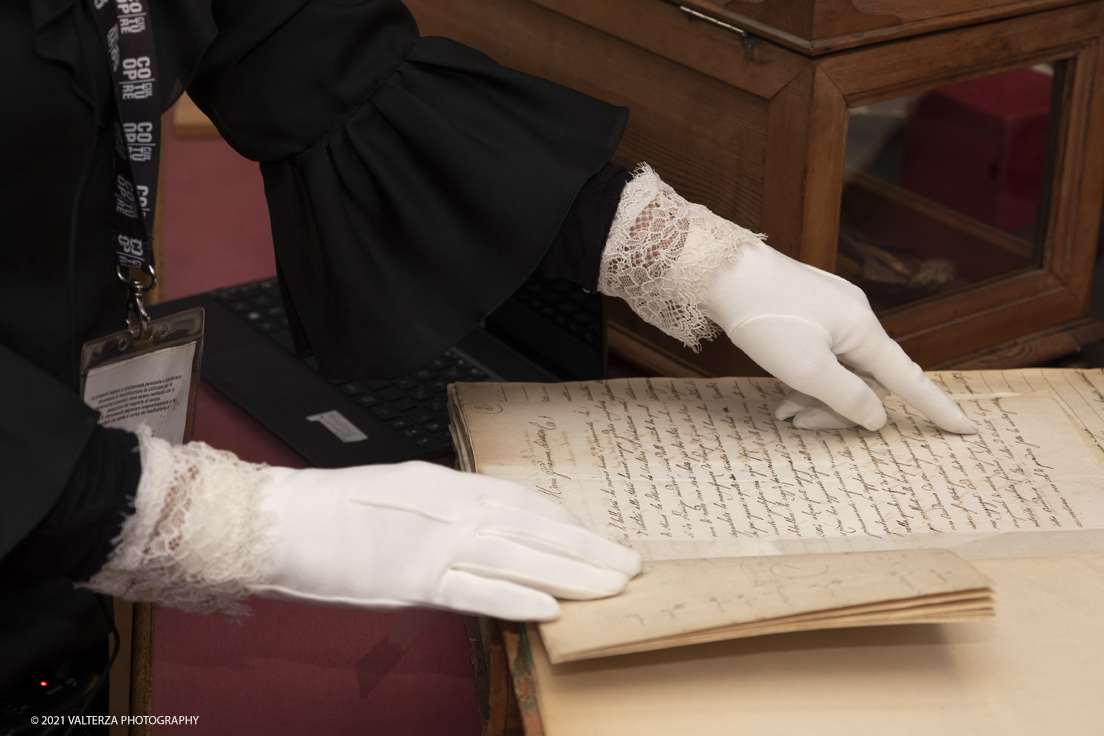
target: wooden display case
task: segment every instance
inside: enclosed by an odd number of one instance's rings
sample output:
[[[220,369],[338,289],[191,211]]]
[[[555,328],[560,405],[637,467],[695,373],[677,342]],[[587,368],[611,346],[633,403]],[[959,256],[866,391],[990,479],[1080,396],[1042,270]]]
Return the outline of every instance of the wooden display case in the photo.
[[[462,3],[408,0],[424,34],[446,35],[478,48],[504,64],[551,79],[631,109],[630,124],[615,160],[629,167],[646,160],[683,195],[755,231],[767,234],[770,245],[807,263],[857,279],[865,265],[855,260],[851,226],[864,211],[860,251],[891,233],[915,254],[886,263],[904,273],[910,261],[953,260],[954,269],[940,288],[886,302],[875,287],[865,283],[887,331],[925,368],[1023,366],[1056,357],[1104,337],[1104,325],[1088,317],[1104,172],[1104,96],[1100,92],[1104,2],[964,0],[793,0],[688,2],[682,7],[658,0],[466,0]],[[966,215],[898,183],[849,166],[848,129],[859,112],[957,85],[1033,67],[1049,74],[1049,110],[1043,114],[1036,225],[1013,232]],[[727,341],[716,340],[696,355],[637,319],[617,300],[608,307],[611,349],[652,372],[675,375],[752,374],[758,369]]]

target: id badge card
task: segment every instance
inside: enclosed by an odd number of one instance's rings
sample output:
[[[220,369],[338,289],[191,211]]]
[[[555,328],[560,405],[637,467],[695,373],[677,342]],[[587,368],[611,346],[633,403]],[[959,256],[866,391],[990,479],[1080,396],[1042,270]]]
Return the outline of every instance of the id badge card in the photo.
[[[144,424],[149,426],[153,435],[176,445],[188,441],[192,436],[202,356],[204,315],[203,308],[195,308],[150,321],[139,339],[128,329],[85,343],[81,356],[81,395],[86,404],[100,412],[99,425],[133,431]]]

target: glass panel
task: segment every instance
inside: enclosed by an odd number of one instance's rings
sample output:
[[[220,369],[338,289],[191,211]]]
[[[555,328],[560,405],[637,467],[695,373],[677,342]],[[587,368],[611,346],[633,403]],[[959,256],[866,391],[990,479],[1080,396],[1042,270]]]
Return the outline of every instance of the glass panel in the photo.
[[[1064,62],[1006,72],[850,110],[837,265],[837,273],[863,288],[875,310],[884,310],[1040,264],[1046,217],[1045,191],[1052,169],[1049,129],[1058,117],[1052,106],[1052,88],[1059,86]]]

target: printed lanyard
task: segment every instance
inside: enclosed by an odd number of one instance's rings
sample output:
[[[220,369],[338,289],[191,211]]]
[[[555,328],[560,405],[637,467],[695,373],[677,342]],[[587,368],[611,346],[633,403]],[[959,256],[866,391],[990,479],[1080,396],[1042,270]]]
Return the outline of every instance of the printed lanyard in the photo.
[[[204,313],[200,307],[151,320],[142,298],[156,283],[152,246],[160,156],[160,102],[157,65],[148,0],[88,0],[98,29],[102,34],[111,70],[116,110],[114,160],[115,205],[112,238],[118,276],[130,289],[126,313],[127,329],[85,343],[81,352],[80,391],[85,402],[100,413],[99,425],[137,431],[147,426],[154,436],[176,443],[189,441],[192,435],[202,356]]]
[[[142,298],[156,283],[152,246],[152,236],[156,205],[160,139],[160,101],[156,55],[148,0],[88,0],[97,26],[104,40],[110,65],[116,106],[114,160],[115,205],[112,240],[116,255],[116,274],[131,288],[127,311],[127,325],[141,337],[148,329],[149,319]],[[147,282],[129,275],[131,268],[149,278]]]

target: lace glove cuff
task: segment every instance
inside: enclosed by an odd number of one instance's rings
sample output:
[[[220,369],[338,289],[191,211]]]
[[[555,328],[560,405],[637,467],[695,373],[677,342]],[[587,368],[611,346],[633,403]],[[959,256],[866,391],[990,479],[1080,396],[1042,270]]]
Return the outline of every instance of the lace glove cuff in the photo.
[[[554,596],[581,600],[618,594],[640,569],[639,555],[589,531],[573,514],[539,493],[516,483],[416,462],[326,470],[298,470],[249,464],[199,442],[175,447],[146,433],[140,433],[143,473],[134,502],[135,512],[126,521],[108,563],[84,586],[96,591],[202,613],[220,611],[235,616],[245,612],[241,599],[249,595],[325,605],[375,609],[425,605],[514,620],[552,620],[560,613]]]
[[[271,481],[266,466],[247,463],[228,452],[216,450],[199,441],[178,447],[151,436],[147,427],[138,431],[143,472],[133,503],[135,512],[126,519],[107,564],[86,583],[77,585],[94,591],[133,600],[150,601],[181,610],[205,614],[218,611],[235,616],[247,612],[241,601],[249,595],[249,587],[263,582],[263,569],[272,555],[270,534],[274,519],[260,510],[262,485]]]
[[[707,318],[700,307],[717,270],[738,260],[742,246],[761,241],[762,237],[716,215],[703,206],[689,202],[679,195],[646,164],[642,164],[632,181],[625,186],[602,257],[598,288],[602,293],[624,299],[638,316],[695,350],[700,350],[699,341],[719,335],[721,329]]]

